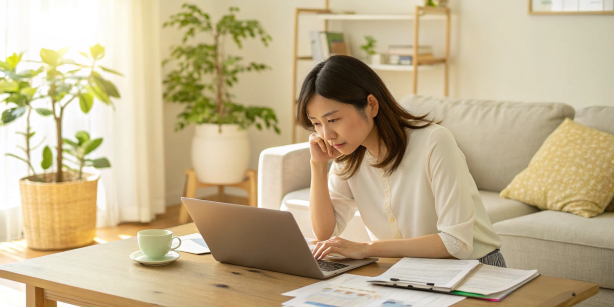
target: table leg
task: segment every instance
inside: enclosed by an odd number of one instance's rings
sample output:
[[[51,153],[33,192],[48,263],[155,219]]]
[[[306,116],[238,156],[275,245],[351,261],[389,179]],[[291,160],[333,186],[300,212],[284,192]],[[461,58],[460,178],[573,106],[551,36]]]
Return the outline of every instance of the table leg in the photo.
[[[49,299],[45,299],[44,294],[44,289],[42,288],[36,287],[32,285],[26,285],[26,307],[57,307],[57,302]]]
[[[246,172],[249,179],[248,198],[248,202],[249,206],[256,207],[258,206],[257,201],[257,176],[256,171],[252,170],[249,170]]]

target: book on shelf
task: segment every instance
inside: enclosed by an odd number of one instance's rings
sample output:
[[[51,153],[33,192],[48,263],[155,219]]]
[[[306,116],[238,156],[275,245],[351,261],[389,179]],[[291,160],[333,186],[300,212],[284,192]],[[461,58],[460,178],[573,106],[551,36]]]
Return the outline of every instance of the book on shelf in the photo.
[[[312,51],[312,58],[316,61],[321,61],[334,54],[341,55],[351,55],[347,36],[343,33],[336,32],[316,31],[311,31],[310,36]]]
[[[536,270],[519,270],[481,264],[478,260],[435,259],[419,258],[406,258],[400,260],[382,275],[367,280],[374,284],[414,290],[423,290],[477,298],[486,300],[499,301],[517,289],[539,276]]]
[[[393,54],[407,56],[413,56],[414,50],[413,45],[389,45],[387,53],[389,54]],[[427,54],[431,54],[433,53],[432,46],[426,45],[422,46],[418,46],[418,55]]]
[[[387,54],[387,59],[386,63],[388,64],[403,65],[412,65],[413,61],[413,56],[409,55]],[[417,58],[420,60],[427,59],[431,59],[433,58],[433,54],[420,54]]]

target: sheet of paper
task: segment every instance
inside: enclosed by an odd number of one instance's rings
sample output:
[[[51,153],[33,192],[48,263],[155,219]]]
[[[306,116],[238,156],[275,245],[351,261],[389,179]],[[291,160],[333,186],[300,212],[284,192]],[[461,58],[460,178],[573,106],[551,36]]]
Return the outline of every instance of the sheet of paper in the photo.
[[[421,307],[450,306],[464,299],[464,297],[428,292],[379,286],[366,282],[370,277],[349,274],[345,274],[334,278],[326,280],[292,291],[282,294],[289,296],[295,296],[297,297],[282,304],[285,306],[302,307],[325,306],[349,306],[372,307],[402,307],[406,306]]]
[[[202,254],[211,253],[207,245],[202,237],[200,233],[195,233],[189,235],[181,236],[182,243],[180,247],[175,250],[196,254]]]
[[[510,289],[537,274],[537,270],[520,270],[487,265],[483,265],[480,269],[467,279],[464,283],[459,286],[456,290],[459,291],[488,295]]]
[[[380,281],[389,282],[391,278],[395,278],[401,281],[422,284],[433,283],[436,287],[451,288],[461,280],[479,264],[479,261],[475,260],[434,259],[422,258],[414,258],[404,257],[383,274],[372,278],[368,281]]]
[[[295,297],[304,296],[308,295],[324,287],[337,285],[338,284],[342,284],[346,282],[350,281],[357,275],[349,274],[343,274],[338,276],[318,282],[295,290],[284,293],[281,295]]]
[[[363,307],[372,306],[377,306],[377,303],[383,303],[383,296],[372,291],[354,288],[341,285],[337,285],[335,286],[322,288],[304,297],[298,297],[283,304],[284,306],[307,307],[319,306],[334,307],[359,306]]]

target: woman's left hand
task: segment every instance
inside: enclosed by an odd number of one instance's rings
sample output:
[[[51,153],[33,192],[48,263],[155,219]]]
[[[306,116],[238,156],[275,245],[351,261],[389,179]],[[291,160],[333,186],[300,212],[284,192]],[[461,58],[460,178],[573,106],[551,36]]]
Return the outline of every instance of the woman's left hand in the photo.
[[[325,257],[331,253],[337,253],[349,258],[358,259],[368,258],[368,250],[369,244],[350,241],[336,236],[328,240],[318,242],[313,250],[313,254],[317,261]]]

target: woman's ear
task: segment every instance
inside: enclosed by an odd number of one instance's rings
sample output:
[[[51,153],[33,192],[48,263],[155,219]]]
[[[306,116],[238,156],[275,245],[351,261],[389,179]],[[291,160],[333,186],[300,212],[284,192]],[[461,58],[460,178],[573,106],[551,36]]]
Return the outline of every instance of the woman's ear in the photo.
[[[379,103],[375,96],[371,94],[369,94],[367,98],[368,102],[368,106],[372,107],[371,108],[371,115],[370,113],[371,118],[373,118],[377,116],[379,109]]]

